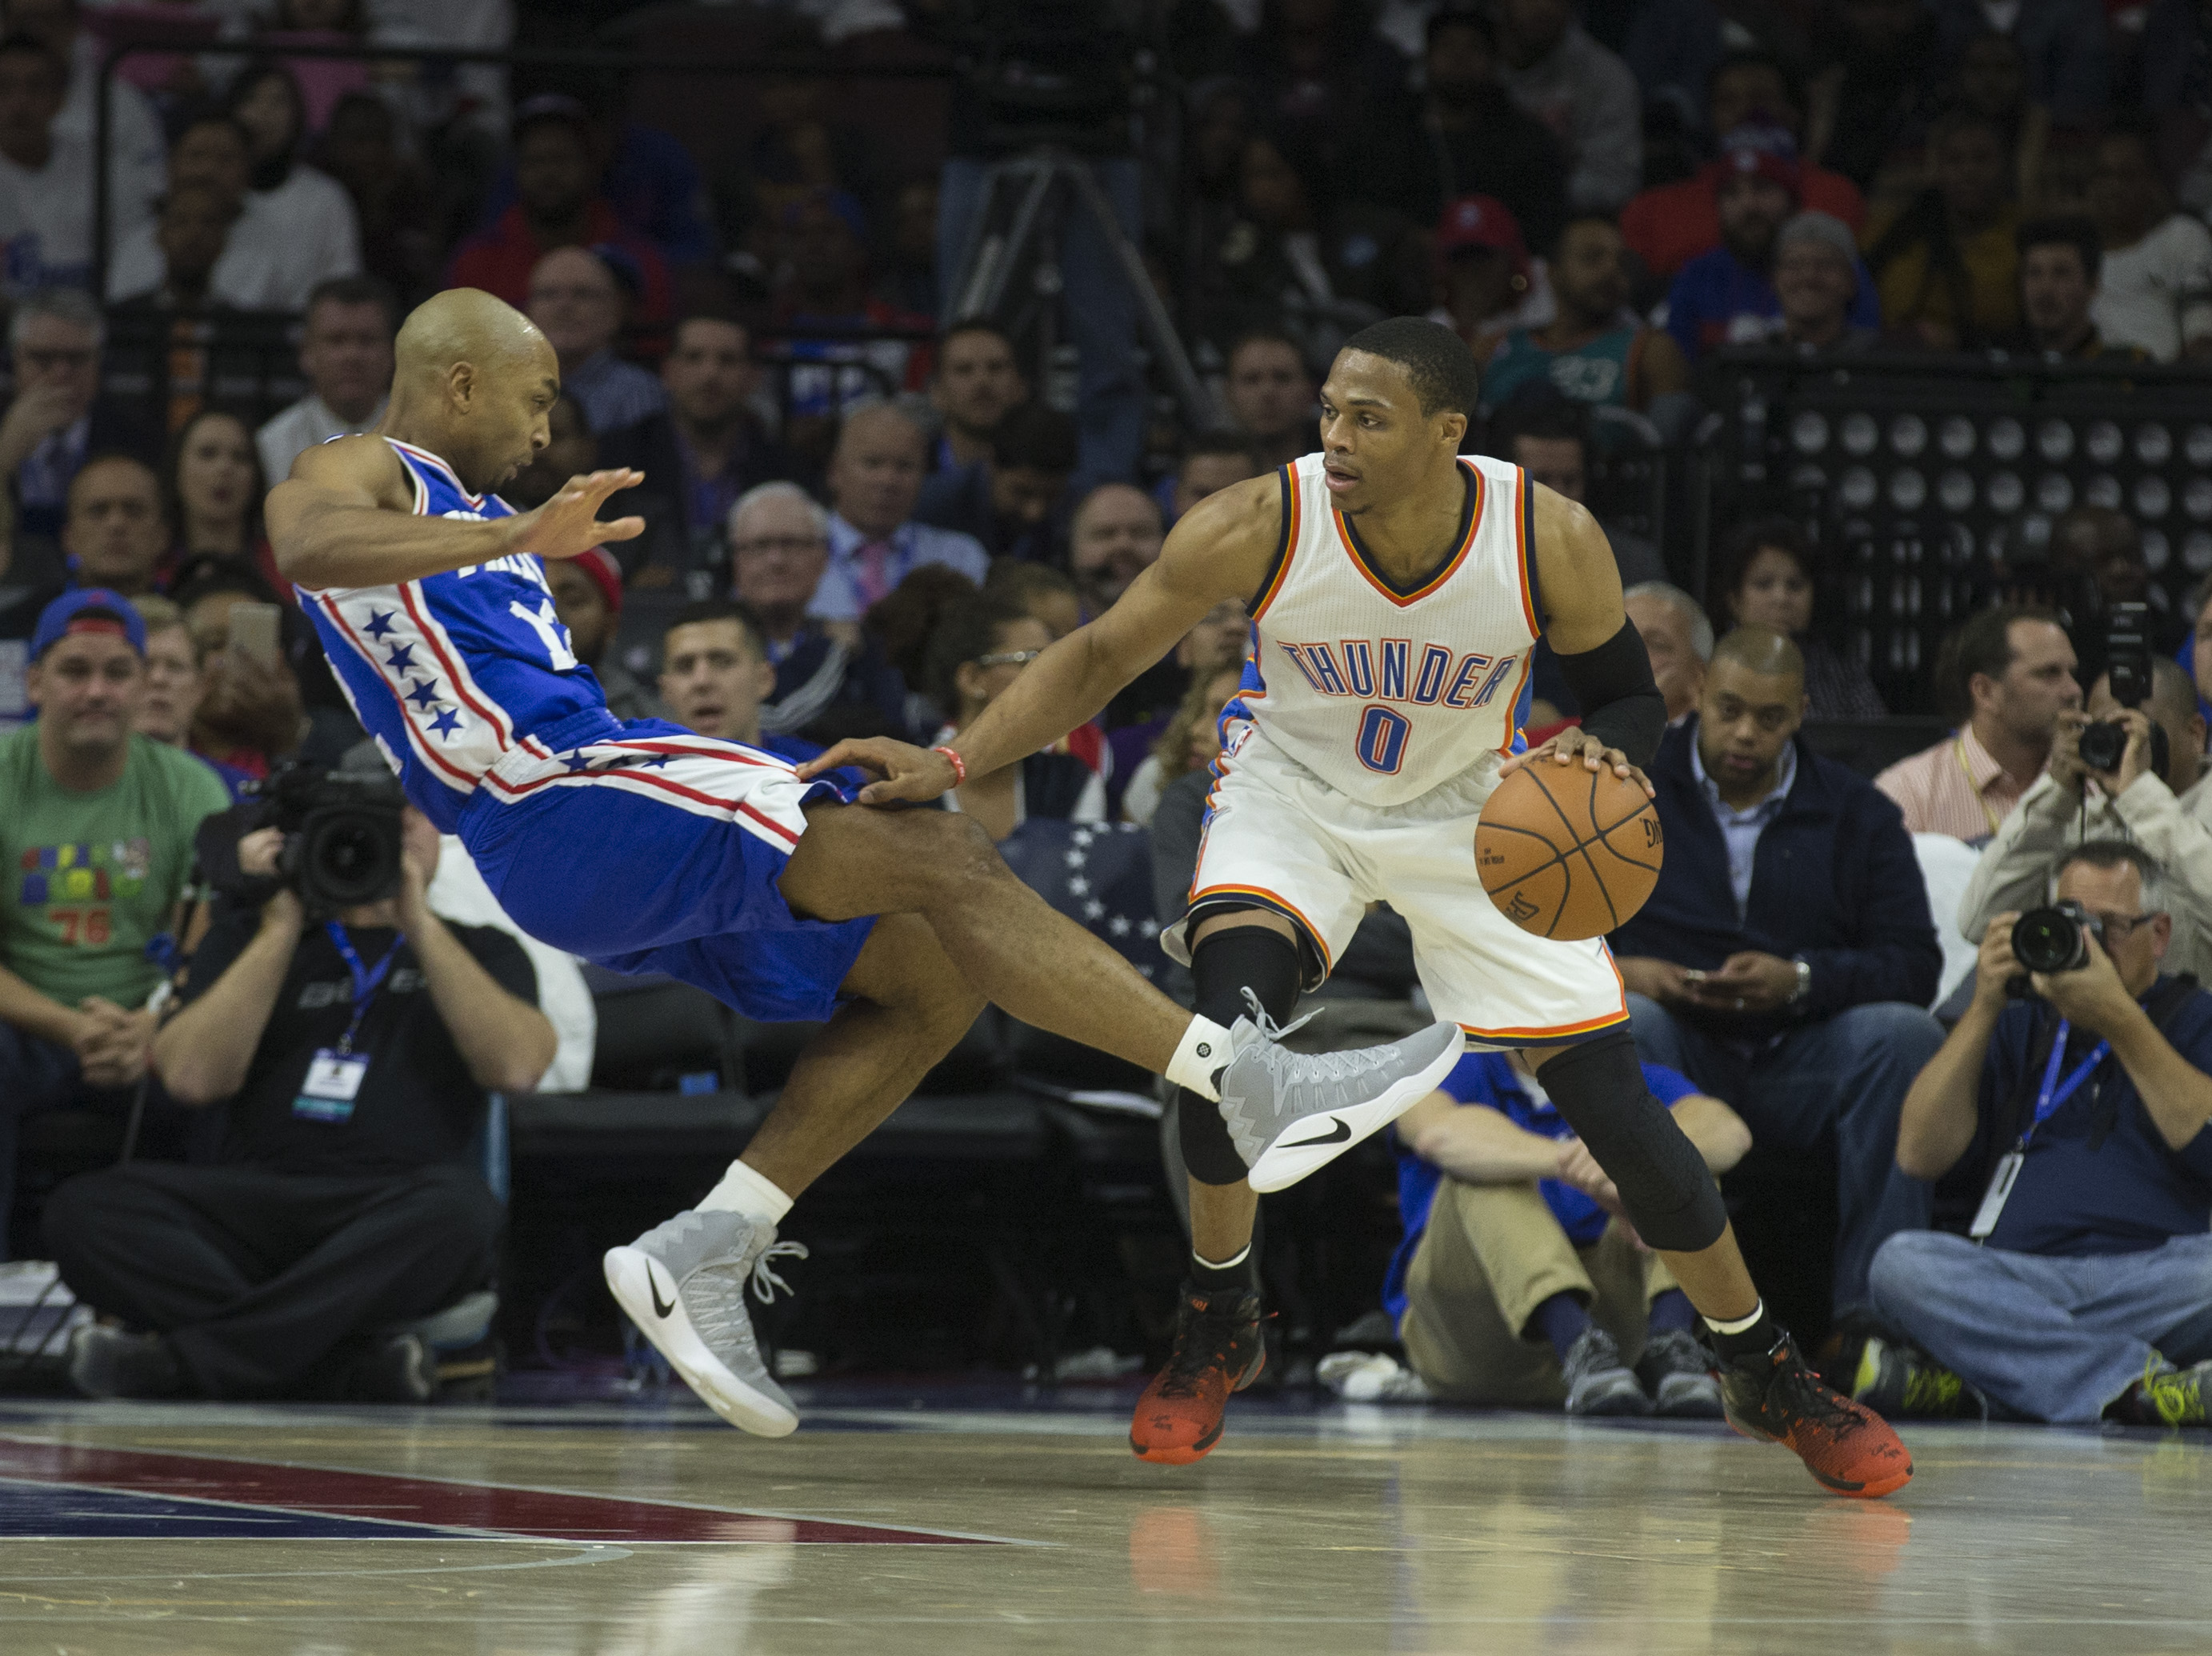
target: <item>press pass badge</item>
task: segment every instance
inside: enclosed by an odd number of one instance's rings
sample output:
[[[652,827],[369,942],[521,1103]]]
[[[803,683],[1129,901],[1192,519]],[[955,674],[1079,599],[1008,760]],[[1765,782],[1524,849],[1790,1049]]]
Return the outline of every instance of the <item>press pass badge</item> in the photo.
[[[369,1063],[368,1057],[325,1047],[315,1053],[292,1110],[295,1117],[341,1124],[349,1119]]]
[[[2024,1149],[2016,1147],[2000,1159],[1969,1230],[1970,1238],[1978,1242],[1984,1240],[1994,1230],[2024,1162]]]

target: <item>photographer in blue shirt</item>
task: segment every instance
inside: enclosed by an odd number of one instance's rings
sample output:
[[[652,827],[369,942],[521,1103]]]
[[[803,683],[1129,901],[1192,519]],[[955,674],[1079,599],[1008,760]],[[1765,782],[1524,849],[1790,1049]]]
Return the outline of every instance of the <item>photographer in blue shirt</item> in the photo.
[[[1960,1413],[1969,1386],[2011,1415],[2057,1422],[2205,1425],[2212,1374],[2212,995],[2160,971],[2172,931],[2160,869],[2138,846],[2110,840],[2087,841],[2059,860],[2051,888],[2057,901],[2080,905],[2078,965],[2030,974],[2014,952],[2014,913],[1996,916],[1983,939],[1972,1006],[1911,1087],[1901,1111],[1897,1162],[1908,1175],[1960,1186],[1975,1204],[1968,1234],[1914,1230],[1893,1234],[1875,1254],[1869,1281],[1876,1310],[1918,1350],[1870,1341],[1854,1388],[1863,1401],[1891,1412]],[[2031,998],[2008,998],[2024,974]]]

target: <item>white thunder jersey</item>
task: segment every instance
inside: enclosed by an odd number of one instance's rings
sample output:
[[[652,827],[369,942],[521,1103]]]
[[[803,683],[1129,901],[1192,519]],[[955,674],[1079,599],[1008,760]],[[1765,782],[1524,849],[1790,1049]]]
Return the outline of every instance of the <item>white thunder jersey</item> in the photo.
[[[1254,610],[1255,639],[1239,696],[1224,711],[1224,734],[1233,743],[1240,718],[1328,786],[1365,805],[1389,807],[1415,799],[1470,771],[1488,756],[1519,751],[1539,622],[1534,564],[1533,489],[1520,467],[1486,457],[1460,456],[1468,489],[1459,535],[1450,557],[1417,588],[1395,588],[1363,550],[1355,522],[1334,511],[1318,452],[1282,468],[1285,530],[1278,561]]]
[[[1170,957],[1188,964],[1190,920],[1215,907],[1265,908],[1291,920],[1304,940],[1306,986],[1313,988],[1344,954],[1372,902],[1387,901],[1408,924],[1419,977],[1437,1016],[1460,1022],[1473,1045],[1497,1049],[1563,1046],[1627,1023],[1625,990],[1601,939],[1566,942],[1530,935],[1505,918],[1484,892],[1474,858],[1474,829],[1504,755],[1522,750],[1540,608],[1534,570],[1533,488],[1520,468],[1486,458],[1461,457],[1466,494],[1459,534],[1440,567],[1414,590],[1395,589],[1363,553],[1353,522],[1335,513],[1316,454],[1283,469],[1285,534],[1255,611],[1254,637],[1239,696],[1228,705],[1187,916],[1161,934]]]

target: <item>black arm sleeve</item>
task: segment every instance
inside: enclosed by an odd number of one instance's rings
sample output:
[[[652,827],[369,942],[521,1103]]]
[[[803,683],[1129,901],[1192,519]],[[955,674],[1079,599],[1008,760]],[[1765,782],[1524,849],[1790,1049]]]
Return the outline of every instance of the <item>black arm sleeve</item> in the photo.
[[[1632,622],[1625,619],[1622,628],[1601,647],[1577,654],[1558,654],[1559,664],[1568,686],[1583,708],[1582,729],[1625,754],[1631,763],[1641,767],[1651,763],[1667,726],[1666,706],[1653,676],[1646,648]]]

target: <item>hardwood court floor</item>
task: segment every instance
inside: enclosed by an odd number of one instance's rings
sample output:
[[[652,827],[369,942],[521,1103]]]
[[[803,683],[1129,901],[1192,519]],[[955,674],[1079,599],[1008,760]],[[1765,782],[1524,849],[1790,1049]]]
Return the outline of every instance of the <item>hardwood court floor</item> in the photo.
[[[746,1439],[683,1400],[421,1410],[198,1405],[0,1404],[0,1652],[164,1656],[939,1656],[939,1653],[2121,1653],[2212,1649],[2212,1604],[2202,1564],[2212,1459],[2185,1438],[1955,1425],[1909,1430],[1919,1477],[1895,1500],[1859,1504],[1822,1495],[1790,1458],[1705,1428],[1576,1425],[1534,1416],[1241,1405],[1222,1449],[1192,1469],[1138,1464],[1123,1444],[1129,1392],[872,1386],[816,1391],[805,1429],[780,1443]]]

